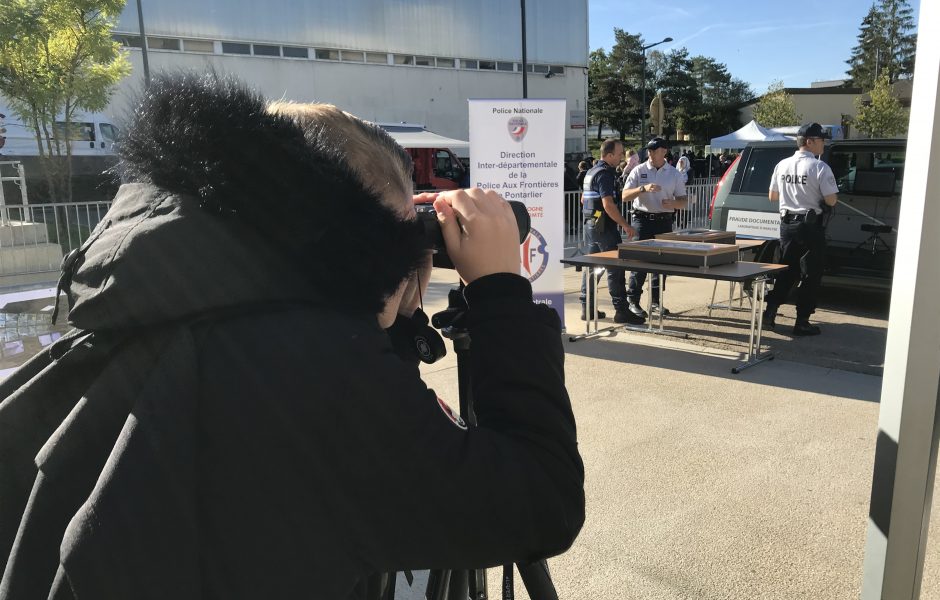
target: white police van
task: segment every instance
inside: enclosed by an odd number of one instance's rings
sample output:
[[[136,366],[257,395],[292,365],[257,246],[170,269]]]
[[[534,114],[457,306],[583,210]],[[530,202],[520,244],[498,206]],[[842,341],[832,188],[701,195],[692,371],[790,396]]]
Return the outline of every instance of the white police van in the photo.
[[[112,119],[100,113],[76,112],[70,125],[69,136],[72,156],[106,156],[115,154],[114,145],[118,135],[118,128],[112,124]],[[40,155],[34,127],[24,122],[6,106],[0,103],[0,144],[0,156],[14,158]],[[60,137],[65,131],[65,123],[60,121],[55,124],[59,129]]]

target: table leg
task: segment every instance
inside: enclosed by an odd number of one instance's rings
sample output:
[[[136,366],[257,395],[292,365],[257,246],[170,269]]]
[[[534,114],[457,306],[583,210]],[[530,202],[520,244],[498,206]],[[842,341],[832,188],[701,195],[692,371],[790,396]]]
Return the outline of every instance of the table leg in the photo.
[[[569,341],[574,342],[593,337],[612,331],[623,328],[623,325],[613,325],[600,330],[598,320],[598,301],[597,284],[595,278],[597,274],[593,267],[586,267],[587,271],[587,275],[591,280],[585,282],[586,286],[586,290],[585,307],[593,307],[593,315],[585,320],[585,334],[574,336],[569,336]],[[598,269],[602,274],[605,269]],[[591,326],[593,322],[593,332]]]
[[[774,353],[769,351],[761,354],[762,323],[762,317],[764,304],[767,278],[762,278],[754,281],[753,288],[752,314],[750,339],[747,360],[741,365],[731,369],[732,373],[737,374],[746,369],[762,362],[774,359]],[[756,336],[756,352],[755,349],[755,334]]]
[[[710,318],[712,315],[712,311],[715,306],[715,297],[717,289],[718,281],[719,280],[715,280],[713,286],[713,291],[712,295],[711,300],[708,307],[708,317]]]
[[[659,314],[659,333],[663,333],[664,329],[663,327],[665,304],[664,296],[665,292],[664,277],[661,275],[656,275],[659,279],[660,300],[659,305],[660,309]]]
[[[715,298],[717,289],[718,281],[716,280],[713,286],[713,291],[712,298],[708,306],[709,311],[708,316],[711,317],[713,309],[722,309],[732,311],[745,311],[749,310],[742,305],[745,299],[744,286],[742,282],[729,282],[729,299],[727,303],[716,303]],[[735,293],[736,285],[740,285],[740,293],[736,298]],[[736,299],[739,305],[735,306],[733,302]]]
[[[647,310],[648,320],[646,326],[626,326],[625,329],[631,331],[676,337],[687,339],[689,337],[687,333],[669,330],[664,328],[664,316],[661,311],[658,317],[659,321],[659,327],[655,328],[653,323],[654,319],[652,311],[652,307],[653,273],[648,273],[647,280]],[[664,287],[660,279],[660,301],[659,305],[661,309],[664,305]]]

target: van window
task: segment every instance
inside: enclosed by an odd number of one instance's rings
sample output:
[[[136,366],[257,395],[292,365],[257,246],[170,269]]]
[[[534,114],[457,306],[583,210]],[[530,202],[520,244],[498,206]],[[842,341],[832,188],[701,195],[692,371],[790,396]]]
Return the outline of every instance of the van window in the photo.
[[[447,151],[440,150],[435,153],[434,166],[434,171],[436,176],[453,180],[457,180],[457,169],[453,163],[451,156]]]
[[[769,190],[770,182],[774,169],[778,162],[794,154],[794,147],[752,147],[750,151],[743,169],[743,177],[740,189],[740,193],[749,193],[767,195]]]
[[[94,124],[89,122],[71,122],[68,139],[72,141],[81,141],[94,142],[96,139]],[[56,134],[60,137],[65,137],[65,122],[55,122]]]
[[[104,123],[100,123],[99,126],[103,139],[108,142],[113,142],[117,140],[118,134],[118,129],[114,126],[110,124]]]
[[[834,149],[828,161],[835,177],[840,191],[848,194],[878,196],[899,195],[901,191],[906,151],[902,148],[868,148],[840,148]]]

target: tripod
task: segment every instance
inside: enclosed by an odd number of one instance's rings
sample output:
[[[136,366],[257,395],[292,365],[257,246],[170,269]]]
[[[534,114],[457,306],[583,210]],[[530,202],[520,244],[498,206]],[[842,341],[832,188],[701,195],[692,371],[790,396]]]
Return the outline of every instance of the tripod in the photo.
[[[444,336],[452,340],[457,360],[459,407],[460,417],[471,427],[476,425],[476,417],[473,410],[471,377],[468,366],[470,357],[470,337],[465,325],[468,307],[463,293],[464,287],[462,282],[459,287],[450,291],[448,295],[448,308],[432,316],[432,324],[441,330]],[[426,596],[428,600],[487,600],[487,581],[485,569],[470,570],[434,570],[430,572]],[[531,600],[558,600],[558,596],[550,577],[547,562],[543,560],[535,563],[517,563],[516,567]],[[503,600],[513,600],[513,564],[503,566]]]
[[[893,254],[892,250],[885,240],[881,236],[882,233],[891,233],[892,227],[888,225],[870,224],[863,224],[859,227],[862,231],[870,233],[870,237],[860,243],[853,249],[852,253],[870,244],[870,251],[872,255],[884,252]],[[880,249],[879,244],[882,246]]]

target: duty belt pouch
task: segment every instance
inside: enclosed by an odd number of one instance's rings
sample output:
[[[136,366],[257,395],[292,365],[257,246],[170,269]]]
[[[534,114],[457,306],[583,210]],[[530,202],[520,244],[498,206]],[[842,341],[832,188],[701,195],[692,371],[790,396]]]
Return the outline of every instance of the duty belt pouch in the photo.
[[[813,210],[809,210],[805,215],[804,220],[805,224],[811,226],[816,225],[818,220],[818,214]]]

